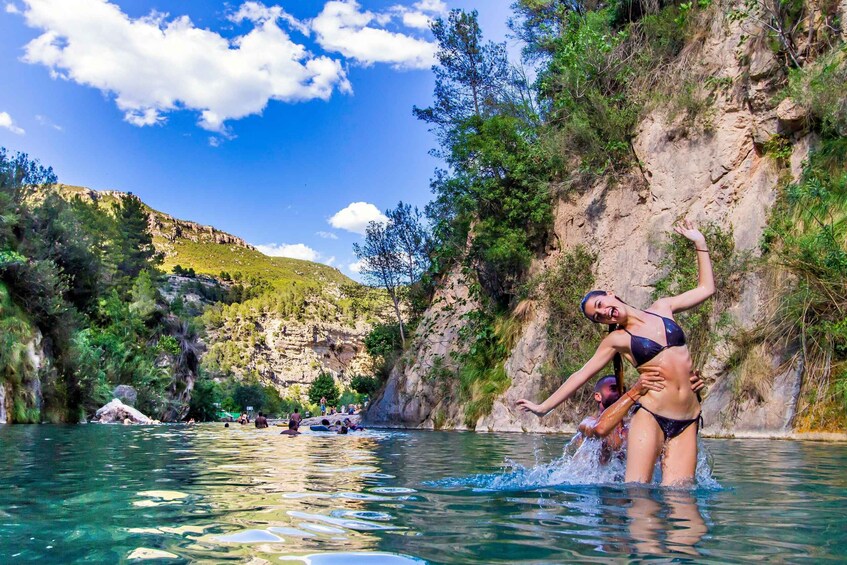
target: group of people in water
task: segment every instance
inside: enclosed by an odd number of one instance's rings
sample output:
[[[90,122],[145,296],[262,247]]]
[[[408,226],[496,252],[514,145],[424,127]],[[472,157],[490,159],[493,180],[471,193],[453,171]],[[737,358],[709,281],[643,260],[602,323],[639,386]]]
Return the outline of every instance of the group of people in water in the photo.
[[[325,418],[322,420],[320,425],[311,426],[313,431],[334,432],[340,434],[346,434],[350,431],[357,431],[365,429],[347,417],[342,420],[337,420],[333,422]],[[282,431],[281,435],[295,436],[300,435],[299,429],[304,418],[297,407],[288,417],[287,429]],[[256,429],[264,429],[269,427],[269,423],[266,415],[259,411],[254,422]],[[242,413],[235,422],[244,425],[251,423],[247,413]],[[225,422],[225,427],[229,427],[229,422]],[[350,416],[354,413],[351,408]]]
[[[661,297],[643,310],[630,305],[610,291],[592,290],[581,300],[580,308],[585,317],[595,323],[608,325],[609,331],[589,361],[571,376],[548,398],[539,404],[523,398],[517,401],[518,408],[542,417],[568,399],[611,361],[615,368],[615,376],[601,378],[595,386],[595,398],[603,408],[602,412],[580,424],[580,431],[587,437],[604,437],[604,457],[610,457],[613,451],[626,447],[625,482],[650,483],[656,463],[661,460],[661,485],[683,485],[693,483],[697,464],[697,435],[702,422],[698,392],[704,384],[694,370],[683,329],[673,319],[674,314],[698,306],[716,292],[709,252],[704,235],[690,222],[684,219],[673,227],[675,231],[693,243],[698,262],[698,283],[696,287],[676,296]],[[639,378],[628,391],[623,382],[623,357],[639,371]],[[630,414],[629,425],[621,425]]]

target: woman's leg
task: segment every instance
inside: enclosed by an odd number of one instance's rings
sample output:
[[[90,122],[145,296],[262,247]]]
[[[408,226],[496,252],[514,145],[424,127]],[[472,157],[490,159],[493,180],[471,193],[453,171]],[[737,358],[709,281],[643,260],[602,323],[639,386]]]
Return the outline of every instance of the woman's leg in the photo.
[[[696,469],[697,457],[697,436],[698,424],[696,423],[688,427],[683,433],[669,440],[666,444],[662,464],[662,485],[684,485],[693,483]]]
[[[627,455],[625,481],[630,482],[648,483],[652,481],[655,463],[662,450],[664,436],[653,416],[644,409],[637,411],[632,418],[628,434],[627,445]]]

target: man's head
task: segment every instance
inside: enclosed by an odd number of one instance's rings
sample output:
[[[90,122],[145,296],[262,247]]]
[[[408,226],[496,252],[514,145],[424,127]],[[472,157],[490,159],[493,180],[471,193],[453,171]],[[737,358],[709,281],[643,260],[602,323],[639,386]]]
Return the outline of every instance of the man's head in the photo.
[[[294,411],[295,414],[298,414],[299,412],[299,408],[295,408]]]
[[[594,389],[594,399],[600,406],[603,409],[607,408],[616,402],[620,397],[620,392],[618,389],[616,375],[607,375],[600,378],[596,383]]]

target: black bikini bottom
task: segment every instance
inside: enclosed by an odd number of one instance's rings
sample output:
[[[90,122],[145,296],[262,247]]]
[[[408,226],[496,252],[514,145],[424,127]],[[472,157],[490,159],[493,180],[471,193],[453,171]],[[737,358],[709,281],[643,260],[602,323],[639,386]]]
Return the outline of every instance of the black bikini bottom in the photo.
[[[663,432],[665,441],[673,438],[679,435],[691,425],[698,422],[698,432],[701,424],[699,424],[702,420],[702,413],[693,419],[685,420],[677,420],[658,415],[648,409],[639,403],[636,403],[634,412],[643,409],[652,415]]]

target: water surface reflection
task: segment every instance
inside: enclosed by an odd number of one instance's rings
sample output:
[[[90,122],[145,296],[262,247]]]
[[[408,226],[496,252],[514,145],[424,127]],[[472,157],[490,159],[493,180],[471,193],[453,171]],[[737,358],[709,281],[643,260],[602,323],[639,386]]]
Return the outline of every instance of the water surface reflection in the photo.
[[[674,562],[837,561],[847,552],[847,534],[843,525],[847,446],[791,442],[747,441],[705,441],[715,460],[714,474],[723,487],[682,491],[611,484],[569,484],[558,479],[577,472],[560,466],[564,440],[554,436],[378,431],[347,435],[307,434],[294,438],[278,435],[278,430],[202,425],[194,427],[52,426],[0,427],[0,481],[0,562],[113,562],[154,559],[164,562],[235,562],[350,563],[354,552],[358,563],[417,563],[603,562],[640,557]]]

